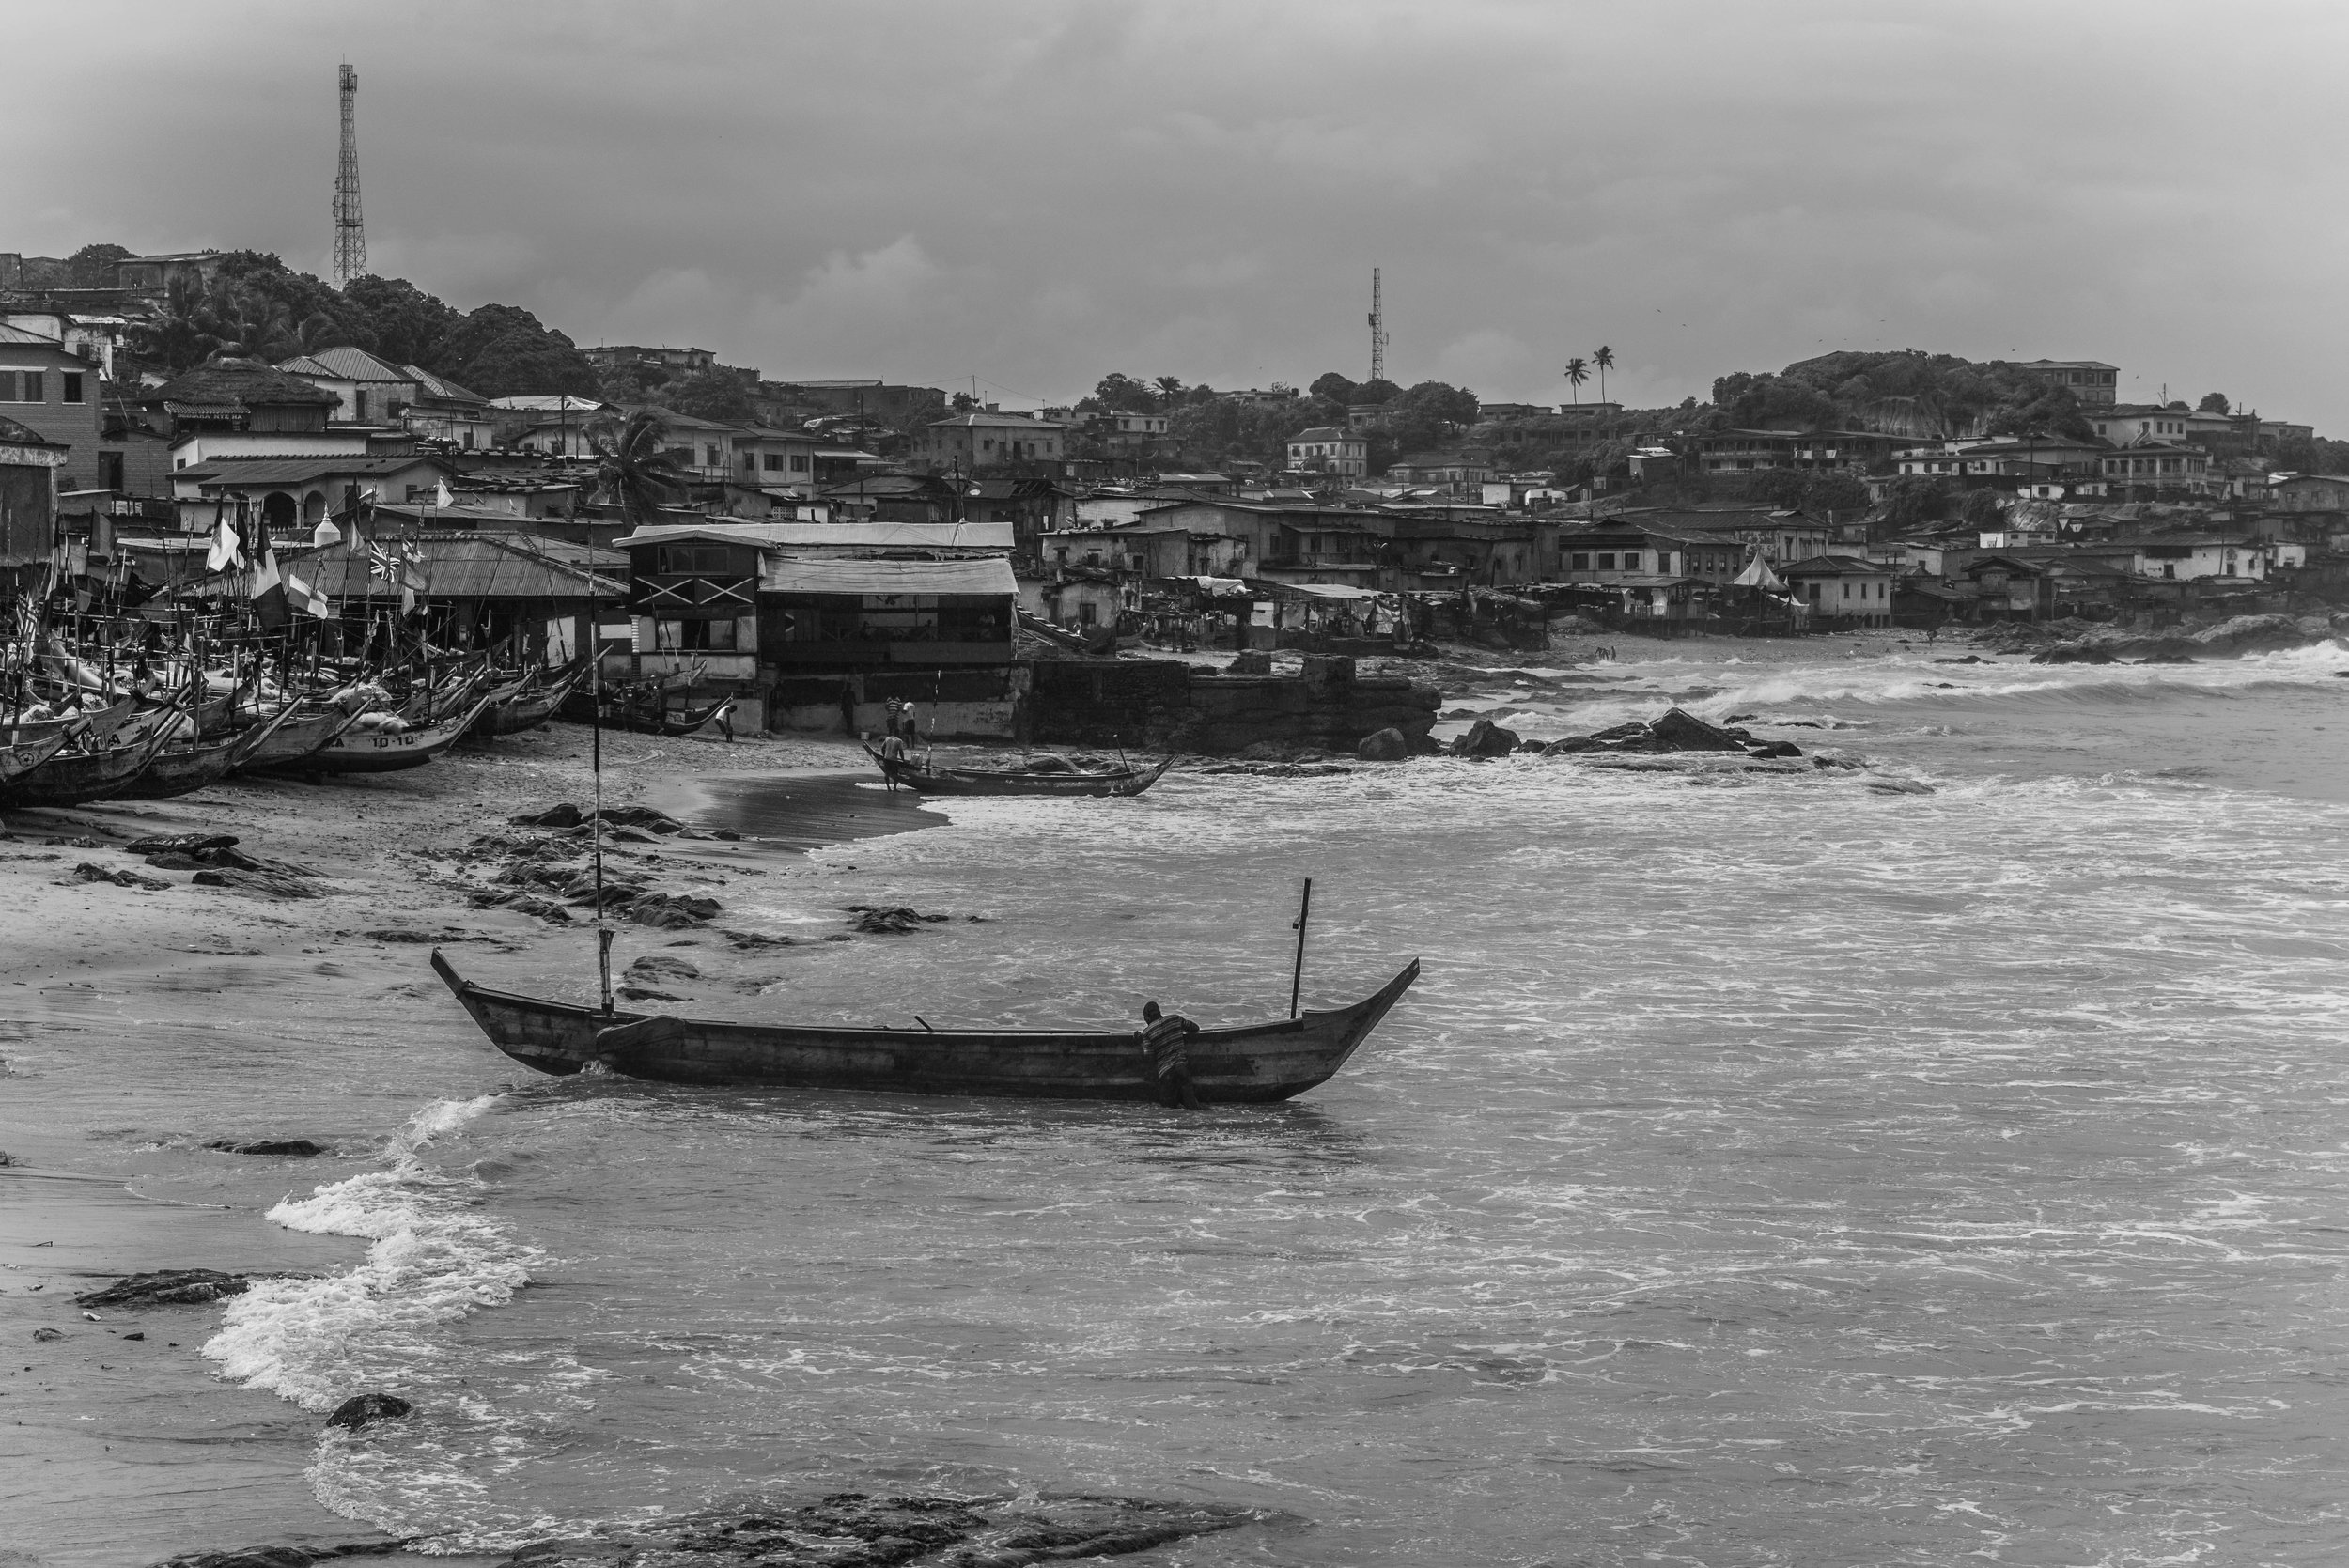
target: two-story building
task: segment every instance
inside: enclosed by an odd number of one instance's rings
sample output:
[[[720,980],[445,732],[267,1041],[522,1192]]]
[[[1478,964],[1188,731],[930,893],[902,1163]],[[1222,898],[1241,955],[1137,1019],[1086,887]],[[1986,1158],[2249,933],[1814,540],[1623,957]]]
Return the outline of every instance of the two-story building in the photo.
[[[329,425],[387,426],[397,422],[400,414],[415,398],[417,388],[412,374],[356,346],[338,346],[280,362],[276,368],[334,395],[338,404],[329,413]]]
[[[2208,452],[2200,446],[2164,442],[2142,442],[2102,455],[2100,461],[2102,475],[2108,486],[2130,491],[2176,491],[2200,492],[2205,489],[2210,458]]]
[[[1066,458],[1067,428],[1059,424],[1016,414],[976,410],[931,422],[916,433],[910,455],[912,461],[933,472],[958,472],[966,474],[1007,467],[1035,464],[1058,464]]]
[[[2274,547],[2241,538],[2214,536],[2150,536],[2135,541],[2134,569],[2138,576],[2166,580],[2187,581],[2217,578],[2264,580],[2272,562]]]
[[[2111,405],[2117,402],[2117,367],[2102,362],[2039,360],[2018,364],[2015,366],[2042,380],[2070,390],[2082,405]]]
[[[364,427],[329,427],[329,416],[340,400],[333,394],[254,358],[221,352],[160,386],[138,392],[133,403],[140,416],[170,442],[174,472],[226,458],[264,457],[287,458],[363,457],[370,452],[370,436]]]
[[[1892,590],[1897,574],[1885,563],[1846,555],[1826,554],[1790,563],[1777,569],[1798,602],[1810,608],[1814,625],[1830,622],[1864,626],[1890,625]]]
[[[1299,432],[1287,442],[1287,468],[1292,471],[1323,473],[1345,478],[1366,477],[1368,470],[1368,439],[1352,431],[1330,427],[1314,427]]]
[[[100,367],[58,340],[22,328],[0,326],[0,415],[36,433],[42,441],[66,452],[59,478],[64,489],[121,489],[118,458],[112,473],[101,458],[103,411]]]

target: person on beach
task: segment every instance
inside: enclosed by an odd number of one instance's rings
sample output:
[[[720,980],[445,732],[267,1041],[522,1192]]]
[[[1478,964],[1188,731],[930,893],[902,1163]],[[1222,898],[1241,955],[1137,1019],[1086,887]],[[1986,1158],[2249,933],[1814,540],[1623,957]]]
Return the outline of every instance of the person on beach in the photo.
[[[1195,1110],[1203,1108],[1188,1069],[1187,1042],[1201,1033],[1197,1025],[1180,1015],[1163,1015],[1157,1001],[1146,1001],[1142,1012],[1146,1025],[1138,1036],[1144,1051],[1151,1057],[1158,1094],[1163,1104]]]
[[[918,744],[920,738],[916,705],[910,701],[904,703],[901,714],[901,731],[909,747]]]
[[[899,735],[893,733],[884,737],[880,749],[880,755],[886,761],[904,761],[907,755],[906,743]],[[884,772],[887,788],[894,793],[899,786],[896,777],[885,768]]]
[[[736,737],[730,721],[735,706],[735,699],[730,696],[725,699],[713,716],[713,720],[726,743],[734,743]]]

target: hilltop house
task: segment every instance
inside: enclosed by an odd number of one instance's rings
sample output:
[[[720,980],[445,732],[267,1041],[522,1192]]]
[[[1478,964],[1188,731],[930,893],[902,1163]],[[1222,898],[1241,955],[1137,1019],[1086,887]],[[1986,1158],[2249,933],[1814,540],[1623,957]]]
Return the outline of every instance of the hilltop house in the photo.
[[[1368,475],[1368,439],[1349,431],[1329,427],[1315,427],[1300,431],[1287,442],[1287,468],[1293,471],[1313,471],[1348,478],[1361,478]]]

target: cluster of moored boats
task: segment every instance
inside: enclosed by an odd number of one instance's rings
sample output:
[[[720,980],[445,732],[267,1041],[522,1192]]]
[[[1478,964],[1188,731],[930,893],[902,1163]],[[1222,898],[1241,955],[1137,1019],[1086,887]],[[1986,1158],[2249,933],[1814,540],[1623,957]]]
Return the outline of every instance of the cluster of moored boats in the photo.
[[[465,737],[511,734],[544,723],[570,697],[586,674],[584,663],[558,669],[501,669],[483,657],[366,674],[328,665],[272,680],[257,658],[248,667],[203,668],[169,684],[115,678],[57,644],[13,681],[12,703],[0,712],[0,808],[70,805],[113,799],[159,799],[183,795],[240,773],[375,773],[424,767]]]

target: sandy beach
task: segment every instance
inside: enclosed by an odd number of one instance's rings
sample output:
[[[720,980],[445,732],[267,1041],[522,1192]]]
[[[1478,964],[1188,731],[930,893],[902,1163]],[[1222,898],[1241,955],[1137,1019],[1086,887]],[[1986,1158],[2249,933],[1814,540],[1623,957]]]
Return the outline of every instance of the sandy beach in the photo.
[[[587,730],[555,724],[417,770],[342,784],[242,779],[176,800],[9,813],[0,843],[0,907],[8,909],[11,956],[0,1009],[0,1330],[9,1359],[0,1382],[0,1565],[139,1564],[196,1548],[366,1540],[372,1532],[319,1506],[303,1474],[319,1420],[277,1397],[224,1381],[197,1349],[219,1327],[217,1305],[84,1314],[71,1298],[128,1273],[194,1265],[244,1274],[324,1273],[357,1258],[360,1243],[283,1230],[243,1205],[140,1196],[151,1184],[92,1170],[140,1164],[136,1150],[94,1152],[86,1132],[29,1117],[7,1080],[28,1074],[21,1047],[37,1022],[88,1010],[119,994],[178,1001],[191,1019],[228,1009],[257,1036],[322,1001],[398,991],[412,1008],[441,1000],[423,960],[432,938],[469,953],[495,952],[520,973],[535,959],[593,987],[583,933],[507,909],[474,908],[451,878],[449,854],[517,813],[590,798]],[[738,743],[606,734],[605,802],[684,809],[731,778],[806,776],[782,840],[661,844],[660,882],[701,891],[723,883],[731,867],[887,828],[874,797],[840,776],[863,762],[846,743],[747,738]],[[241,851],[319,870],[316,897],[290,899],[194,884],[189,872],[155,870],[125,846],[144,837],[195,832],[237,834]],[[213,1155],[247,1167],[252,1181],[303,1191],[331,1162]],[[207,1129],[235,1137],[293,1136],[288,1110],[256,1103],[248,1126]],[[621,924],[614,970],[676,934]],[[168,883],[155,890],[76,878],[82,865]],[[644,847],[615,846],[614,865]]]

